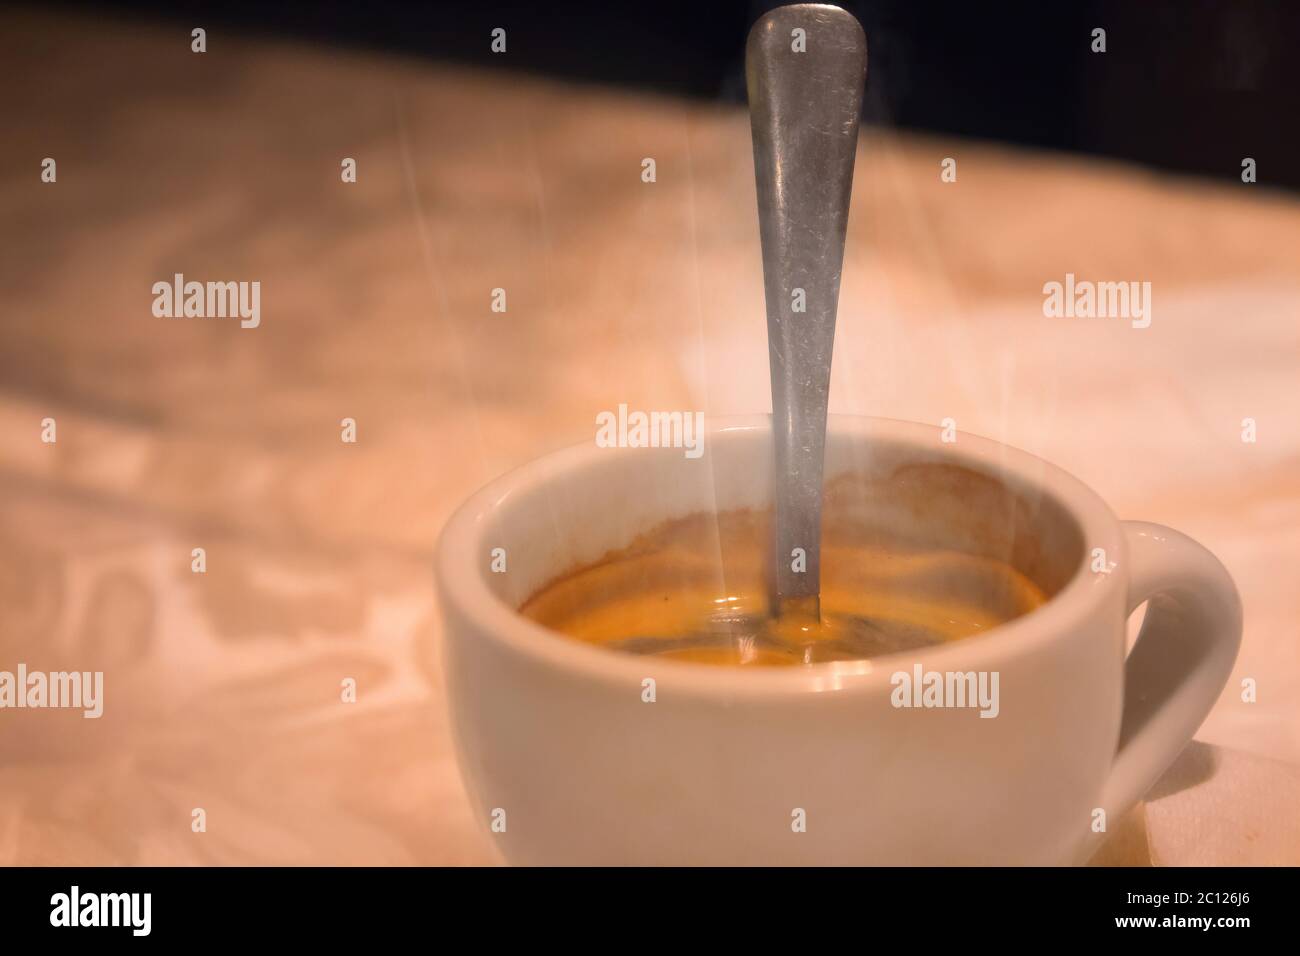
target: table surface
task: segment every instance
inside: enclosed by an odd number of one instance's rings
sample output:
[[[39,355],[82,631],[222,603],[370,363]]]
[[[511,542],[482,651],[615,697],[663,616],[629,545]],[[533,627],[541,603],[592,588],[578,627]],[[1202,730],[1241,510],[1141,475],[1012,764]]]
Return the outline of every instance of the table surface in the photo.
[[[0,863],[484,863],[495,858],[460,789],[443,714],[429,554],[449,510],[486,479],[542,453],[592,437],[596,412],[616,407],[703,409],[708,416],[770,410],[749,123],[740,109],[209,32],[207,54],[190,53],[189,28],[6,12],[0,30],[4,257],[0,357],[0,665],[104,670],[105,717],[11,711],[0,718]],[[1099,161],[872,129],[862,135],[850,221],[831,399],[832,411],[941,422],[1025,448],[1070,470],[1106,497],[1118,515],[1172,524],[1208,545],[1235,575],[1247,611],[1243,647],[1230,684],[1198,736],[1217,752],[1300,765],[1300,421],[1300,201],[1261,184],[1183,179]],[[260,280],[262,324],[154,318],[150,287],[178,272],[192,278]],[[1043,284],[1064,277],[1152,282],[1152,323],[1043,316]],[[57,183],[40,182],[41,158],[57,159]],[[358,703],[340,702],[342,678],[357,680]],[[340,442],[342,418],[357,420],[358,442]],[[206,548],[207,573],[191,573],[193,547]],[[342,158],[357,160],[357,183],[341,182]],[[943,158],[957,159],[957,182],[940,182]],[[57,444],[40,442],[44,418],[57,420]],[[642,158],[656,158],[657,181],[641,182]],[[492,289],[507,289],[507,312],[491,311]],[[1258,702],[1240,700],[1243,678],[1257,681]],[[191,809],[206,810],[207,832],[192,833]],[[1242,419],[1256,419],[1258,441],[1242,442]]]

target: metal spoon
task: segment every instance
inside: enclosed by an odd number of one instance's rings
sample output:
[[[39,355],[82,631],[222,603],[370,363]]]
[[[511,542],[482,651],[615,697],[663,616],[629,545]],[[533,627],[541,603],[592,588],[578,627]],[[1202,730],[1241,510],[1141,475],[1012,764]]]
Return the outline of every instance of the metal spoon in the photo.
[[[746,64],[765,286],[772,395],[776,478],[773,612],[819,616],[821,507],[828,390],[843,254],[867,58],[865,34],[856,19],[844,9],[822,4],[797,4],[774,9],[756,22],[747,39]],[[795,548],[806,555],[805,571],[796,570]]]
[[[840,615],[830,635],[818,628],[823,467],[829,377],[849,203],[866,66],[866,39],[857,19],[841,8],[820,4],[798,4],[775,9],[756,22],[748,37],[746,60],[765,285],[773,407],[776,489],[772,614],[793,618],[794,632],[808,631],[808,641],[798,642],[771,615],[716,613],[698,630],[669,639],[657,635],[633,636],[611,645],[629,653],[657,654],[710,649],[732,651],[742,663],[752,651],[774,652],[802,662],[867,658],[938,643],[943,636],[904,621]],[[795,570],[794,549],[805,554],[804,571]]]

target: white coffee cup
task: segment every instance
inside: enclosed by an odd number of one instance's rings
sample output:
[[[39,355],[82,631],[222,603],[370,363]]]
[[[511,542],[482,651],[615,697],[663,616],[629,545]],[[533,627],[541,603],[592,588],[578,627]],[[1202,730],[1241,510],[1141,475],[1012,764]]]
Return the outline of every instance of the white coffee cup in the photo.
[[[675,449],[576,447],[534,461],[476,492],[451,518],[437,547],[436,574],[444,626],[441,641],[453,730],[465,783],[484,828],[508,862],[525,864],[1058,864],[1083,862],[1189,742],[1230,675],[1240,640],[1242,607],[1221,562],[1190,538],[1160,525],[1118,520],[1097,495],[1069,474],[1026,453],[964,433],[945,444],[937,427],[887,420],[831,416],[827,438],[826,479],[852,472],[920,494],[919,535],[945,535],[945,544],[1011,560],[1058,593],[1032,612],[973,638],[869,661],[777,668],[714,667],[624,654],[565,638],[516,613],[526,598],[561,573],[605,555],[666,520],[702,511],[767,506],[772,494],[770,418],[713,423],[699,459]],[[997,716],[987,720],[971,707],[899,707],[899,674],[919,667],[922,673],[998,674]],[[1126,619],[1143,601],[1150,601],[1137,644],[1126,657]]]

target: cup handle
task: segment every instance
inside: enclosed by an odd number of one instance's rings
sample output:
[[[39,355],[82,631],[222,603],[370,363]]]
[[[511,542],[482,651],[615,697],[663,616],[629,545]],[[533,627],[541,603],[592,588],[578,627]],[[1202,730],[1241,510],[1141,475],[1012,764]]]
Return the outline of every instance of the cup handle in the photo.
[[[1193,539],[1162,525],[1136,521],[1124,521],[1130,567],[1127,615],[1144,601],[1150,601],[1138,638],[1125,663],[1122,719],[1117,751],[1100,802],[1111,820],[1137,802],[1173,762],[1203,722],[1229,678],[1240,645],[1243,611],[1234,583],[1219,560]]]

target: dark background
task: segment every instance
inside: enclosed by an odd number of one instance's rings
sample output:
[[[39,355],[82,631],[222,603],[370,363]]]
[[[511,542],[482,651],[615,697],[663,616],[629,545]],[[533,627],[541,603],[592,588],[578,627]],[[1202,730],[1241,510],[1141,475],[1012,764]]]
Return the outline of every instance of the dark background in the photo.
[[[1243,157],[1256,158],[1260,185],[1300,189],[1300,4],[1279,0],[1121,0],[945,3],[928,0],[851,0],[842,4],[857,14],[869,37],[869,77],[865,111],[867,122],[1107,156],[1239,183]],[[579,80],[635,86],[672,94],[744,102],[743,51],[747,29],[758,16],[778,3],[741,0],[574,2],[570,0],[466,0],[460,3],[375,0],[278,3],[237,0],[216,4],[177,0],[103,0],[72,5],[110,15],[183,22],[188,26],[219,26],[322,43],[364,47]],[[490,30],[507,29],[507,55],[490,53]],[[1093,27],[1107,29],[1107,53],[1090,51]]]

